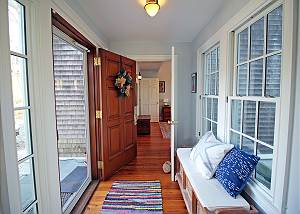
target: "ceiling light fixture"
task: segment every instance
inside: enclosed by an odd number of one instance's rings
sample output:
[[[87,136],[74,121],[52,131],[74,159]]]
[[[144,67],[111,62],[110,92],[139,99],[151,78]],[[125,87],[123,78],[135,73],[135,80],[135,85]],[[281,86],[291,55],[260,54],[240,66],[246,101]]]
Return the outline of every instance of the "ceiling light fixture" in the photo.
[[[158,2],[158,0],[146,0],[146,4],[145,4],[144,8],[149,16],[152,17],[154,17],[158,12],[160,8],[160,6]]]

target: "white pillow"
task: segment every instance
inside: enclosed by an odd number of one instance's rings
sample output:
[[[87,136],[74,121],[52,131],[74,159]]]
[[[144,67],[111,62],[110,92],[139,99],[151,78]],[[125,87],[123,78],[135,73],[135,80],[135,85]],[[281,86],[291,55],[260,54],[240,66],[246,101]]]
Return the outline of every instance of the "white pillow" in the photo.
[[[200,145],[196,158],[195,156],[194,165],[195,163],[196,167],[201,173],[204,178],[208,179],[212,178],[219,164],[223,159],[225,156],[234,146],[233,144],[229,144],[221,143],[220,141],[216,140],[214,141],[216,142],[207,142]]]
[[[198,142],[192,149],[190,154],[190,158],[193,162],[198,154],[200,148],[203,143],[210,142],[215,142],[217,140],[214,135],[212,131],[209,131],[207,132],[202,136]]]

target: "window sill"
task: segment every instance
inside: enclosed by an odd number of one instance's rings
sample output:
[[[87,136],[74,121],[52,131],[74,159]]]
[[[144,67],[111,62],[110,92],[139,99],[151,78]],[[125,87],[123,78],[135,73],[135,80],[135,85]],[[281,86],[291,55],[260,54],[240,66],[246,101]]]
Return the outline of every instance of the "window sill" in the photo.
[[[254,203],[261,213],[266,213],[279,214],[281,213],[279,209],[275,207],[272,196],[271,196],[267,193],[253,181],[249,181],[248,185],[245,190],[246,197],[244,197],[248,200],[249,199],[251,203],[254,202]]]

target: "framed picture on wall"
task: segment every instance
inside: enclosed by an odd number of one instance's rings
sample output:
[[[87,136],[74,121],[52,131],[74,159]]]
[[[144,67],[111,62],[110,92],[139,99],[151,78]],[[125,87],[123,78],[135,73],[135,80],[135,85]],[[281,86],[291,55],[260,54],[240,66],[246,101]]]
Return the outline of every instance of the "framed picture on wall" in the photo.
[[[159,81],[159,93],[165,93],[165,81]]]
[[[193,93],[197,93],[197,73],[194,73],[191,75],[192,79],[192,88],[191,92]]]

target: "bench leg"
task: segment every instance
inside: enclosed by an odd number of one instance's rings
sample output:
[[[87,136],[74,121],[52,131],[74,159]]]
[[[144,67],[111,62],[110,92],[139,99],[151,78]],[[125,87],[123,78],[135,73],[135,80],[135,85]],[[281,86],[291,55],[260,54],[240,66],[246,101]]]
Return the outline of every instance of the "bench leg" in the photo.
[[[194,191],[192,191],[192,214],[197,214],[197,199],[194,193]]]
[[[183,169],[183,178],[182,176],[183,184],[183,189],[186,189],[186,175]]]

